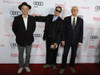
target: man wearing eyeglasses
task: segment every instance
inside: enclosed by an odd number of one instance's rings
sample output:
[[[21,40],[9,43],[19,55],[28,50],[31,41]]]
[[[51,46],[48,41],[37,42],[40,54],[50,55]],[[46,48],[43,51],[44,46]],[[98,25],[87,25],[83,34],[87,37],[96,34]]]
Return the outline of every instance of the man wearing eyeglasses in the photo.
[[[63,31],[63,26],[62,22],[63,24],[62,20],[63,21],[59,16],[62,10],[63,9],[59,6],[58,6],[55,8],[54,15],[48,14],[50,15],[44,16],[38,16],[32,15],[35,17],[36,21],[41,22],[45,22],[45,27],[44,31],[43,40],[46,40],[46,63],[47,64],[43,65],[43,68],[53,67],[51,68],[56,69],[57,69],[56,63],[56,59],[58,50],[58,46],[61,40],[61,35]]]

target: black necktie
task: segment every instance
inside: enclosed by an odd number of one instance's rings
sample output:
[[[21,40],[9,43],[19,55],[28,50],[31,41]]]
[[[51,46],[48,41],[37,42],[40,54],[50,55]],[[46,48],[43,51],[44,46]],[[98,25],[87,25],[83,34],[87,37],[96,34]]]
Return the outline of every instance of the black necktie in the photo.
[[[75,18],[73,18],[73,25],[72,26],[74,30],[75,24]]]

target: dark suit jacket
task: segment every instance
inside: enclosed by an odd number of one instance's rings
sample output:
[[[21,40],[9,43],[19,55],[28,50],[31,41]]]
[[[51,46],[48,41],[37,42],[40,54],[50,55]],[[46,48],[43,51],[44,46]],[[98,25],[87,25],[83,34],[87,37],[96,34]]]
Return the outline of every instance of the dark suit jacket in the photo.
[[[65,25],[64,29],[65,27],[63,37],[63,41],[65,41],[67,45],[70,44],[78,44],[79,42],[82,43],[83,39],[83,19],[82,19],[78,17],[77,18],[77,22],[74,29],[72,28],[71,21],[71,16],[67,16],[69,17],[65,17],[64,20],[64,27]]]
[[[59,43],[61,40],[61,35],[63,31],[63,21],[60,17],[56,18],[58,19],[56,20],[53,22],[52,23],[53,17],[55,15],[49,15],[47,16],[37,16],[35,17],[36,21],[41,22],[45,22],[45,28],[44,32],[43,39],[44,40],[49,37],[53,45],[53,43]]]
[[[16,36],[16,42],[20,45],[22,46],[31,45],[34,40],[33,33],[35,29],[36,25],[35,22],[35,18],[33,18],[33,17],[28,15],[28,19],[27,30],[25,28],[24,22],[22,16],[23,15],[18,15],[20,16],[15,17],[13,22],[12,29],[14,33]]]

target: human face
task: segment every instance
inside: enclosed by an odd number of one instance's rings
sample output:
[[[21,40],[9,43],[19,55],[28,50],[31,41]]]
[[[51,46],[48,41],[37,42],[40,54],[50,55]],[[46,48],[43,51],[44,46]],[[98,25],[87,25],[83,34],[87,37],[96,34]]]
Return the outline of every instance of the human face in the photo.
[[[21,11],[23,15],[28,15],[29,9],[27,6],[24,5],[21,7]]]
[[[55,11],[55,16],[59,16],[61,12],[61,9],[60,8],[56,8]]]
[[[75,5],[74,8],[73,6],[71,11],[73,16],[77,16],[78,12],[78,9]]]

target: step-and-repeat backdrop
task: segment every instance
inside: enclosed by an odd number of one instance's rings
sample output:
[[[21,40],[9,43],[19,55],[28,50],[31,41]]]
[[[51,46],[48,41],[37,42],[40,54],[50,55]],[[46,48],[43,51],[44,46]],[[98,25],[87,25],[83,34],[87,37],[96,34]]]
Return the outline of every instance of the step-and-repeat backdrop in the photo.
[[[18,52],[17,45],[15,41],[15,36],[12,31],[12,23],[14,19],[14,17],[21,14],[21,12],[18,8],[18,7],[22,2],[26,2],[32,6],[32,8],[29,13],[29,14],[33,14],[41,16],[45,16],[49,14],[54,14],[54,10],[56,6],[60,6],[64,9],[63,10],[60,16],[63,18],[67,16],[71,15],[71,8],[74,6],[78,6],[79,10],[78,16],[84,19],[84,40],[82,46],[79,48],[78,49],[76,60],[76,63],[97,63],[100,59],[100,0],[0,0],[0,63],[18,63]],[[32,45],[31,59],[31,63],[45,63],[46,54],[45,41],[42,40],[43,33],[45,24],[44,22],[36,22],[36,29],[34,34],[35,40]],[[63,49],[60,45],[57,58],[57,63],[61,63],[62,56],[63,50]],[[71,55],[69,52],[68,58],[68,62],[69,64],[70,56]]]

